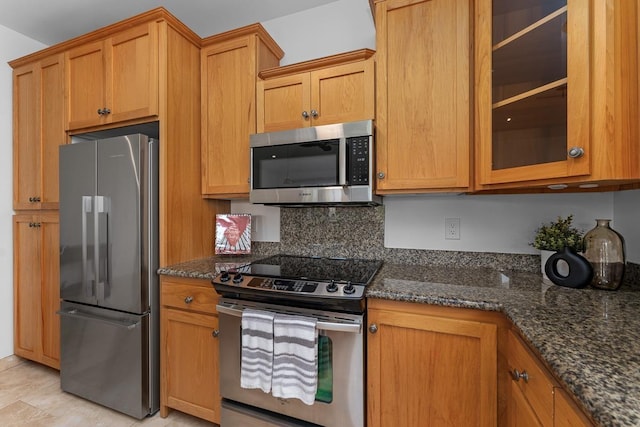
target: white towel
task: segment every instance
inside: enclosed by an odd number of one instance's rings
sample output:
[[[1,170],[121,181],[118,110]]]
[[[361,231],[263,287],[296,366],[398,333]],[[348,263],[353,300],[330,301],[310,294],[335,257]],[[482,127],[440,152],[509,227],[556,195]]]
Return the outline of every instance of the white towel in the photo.
[[[316,319],[299,316],[276,314],[274,318],[274,350],[272,382],[272,396],[283,398],[297,398],[309,405],[314,404],[317,388],[318,355],[317,350],[318,333],[316,327]]]
[[[271,387],[273,360],[273,324],[274,316],[272,312],[248,309],[244,309],[242,316],[241,380],[241,387],[248,389],[260,389],[266,393],[270,392]]]

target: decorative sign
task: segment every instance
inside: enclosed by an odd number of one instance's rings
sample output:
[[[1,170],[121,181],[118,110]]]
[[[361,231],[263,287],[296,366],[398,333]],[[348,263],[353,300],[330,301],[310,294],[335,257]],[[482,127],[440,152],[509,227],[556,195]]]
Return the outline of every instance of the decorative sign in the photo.
[[[251,214],[216,214],[215,254],[251,254]]]

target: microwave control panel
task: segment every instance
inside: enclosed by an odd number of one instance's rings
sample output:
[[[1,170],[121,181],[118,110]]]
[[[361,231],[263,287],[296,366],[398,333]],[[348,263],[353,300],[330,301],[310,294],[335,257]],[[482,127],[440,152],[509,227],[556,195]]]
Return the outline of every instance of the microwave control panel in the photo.
[[[370,136],[362,136],[360,137],[353,137],[347,138],[348,162],[348,180],[350,185],[369,185],[369,146]]]

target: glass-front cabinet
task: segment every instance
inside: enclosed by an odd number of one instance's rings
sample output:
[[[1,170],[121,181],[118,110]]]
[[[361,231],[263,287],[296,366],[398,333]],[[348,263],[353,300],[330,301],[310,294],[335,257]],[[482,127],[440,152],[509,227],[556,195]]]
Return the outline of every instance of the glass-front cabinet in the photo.
[[[476,10],[475,31],[475,189],[479,191],[506,188],[592,188],[639,182],[640,178],[640,134],[638,78],[638,1],[591,0],[479,0]]]
[[[589,52],[589,2],[584,0],[488,0],[480,2],[477,27],[477,107],[478,116],[476,132],[479,144],[478,148],[477,183],[481,185],[573,176],[589,173]]]

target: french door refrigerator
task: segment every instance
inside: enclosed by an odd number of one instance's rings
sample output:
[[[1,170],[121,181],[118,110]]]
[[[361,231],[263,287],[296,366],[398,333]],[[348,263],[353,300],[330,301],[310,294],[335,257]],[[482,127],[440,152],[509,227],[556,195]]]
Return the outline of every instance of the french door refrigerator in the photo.
[[[158,141],[141,134],[135,134],[105,139],[84,141],[61,146],[59,150],[60,208],[60,314],[61,341],[60,370],[62,390],[82,397],[139,419],[156,412],[159,407],[159,359],[158,243]]]

